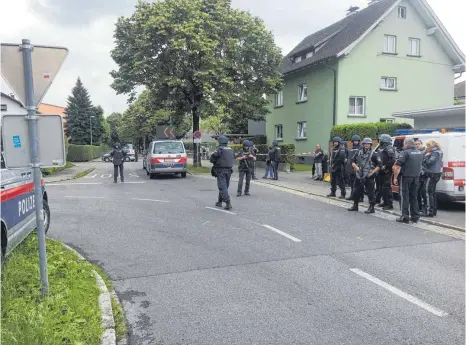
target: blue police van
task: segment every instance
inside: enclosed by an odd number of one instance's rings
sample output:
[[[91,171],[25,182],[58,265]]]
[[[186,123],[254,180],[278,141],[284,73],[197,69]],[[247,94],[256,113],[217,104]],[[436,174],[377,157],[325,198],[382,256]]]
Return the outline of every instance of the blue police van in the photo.
[[[36,228],[34,187],[32,169],[25,169],[11,170],[5,168],[2,160],[0,181],[1,187],[0,193],[1,211],[0,217],[1,225],[1,258],[2,260]],[[45,190],[43,179],[41,178],[43,198],[43,211],[44,228],[47,233],[50,225],[50,211],[48,203],[48,196]]]

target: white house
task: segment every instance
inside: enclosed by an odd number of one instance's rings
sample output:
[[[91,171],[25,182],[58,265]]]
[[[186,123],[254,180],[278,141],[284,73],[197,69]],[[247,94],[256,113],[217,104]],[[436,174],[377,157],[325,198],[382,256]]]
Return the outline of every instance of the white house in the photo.
[[[3,115],[27,115],[27,111],[22,105],[20,101],[14,98],[14,96],[1,93],[1,110],[0,114]]]

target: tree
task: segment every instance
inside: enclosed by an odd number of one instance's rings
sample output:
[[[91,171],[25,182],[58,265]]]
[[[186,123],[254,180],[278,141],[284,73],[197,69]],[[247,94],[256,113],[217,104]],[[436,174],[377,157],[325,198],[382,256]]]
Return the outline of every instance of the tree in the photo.
[[[65,134],[70,138],[70,142],[74,144],[90,144],[90,126],[91,116],[95,115],[95,110],[90,99],[87,89],[85,89],[79,77],[78,78],[75,87],[73,87],[71,95],[67,98],[67,106],[64,112],[66,121],[65,124]]]
[[[223,134],[228,131],[228,124],[229,120],[224,111],[224,107],[220,107],[216,112],[216,114],[211,115],[201,121],[200,126],[201,130],[213,133],[217,135]]]
[[[105,142],[105,125],[106,121],[104,115],[104,111],[102,107],[100,106],[96,106],[98,107],[93,107],[93,118],[91,118],[92,126],[92,139],[93,145],[100,145]]]
[[[109,128],[110,142],[111,146],[120,141],[118,129],[120,127],[120,123],[122,119],[123,115],[120,113],[115,112],[111,114],[106,118]]]
[[[267,31],[262,21],[246,12],[231,8],[231,0],[167,0],[151,3],[139,2],[133,15],[128,18],[119,17],[114,36],[117,43],[111,54],[119,69],[110,73],[114,79],[112,86],[118,93],[129,94],[130,101],[134,99],[136,87],[142,85],[151,90],[157,101],[181,114],[192,114],[193,130],[198,130],[201,110],[213,103],[231,108],[230,116],[241,118],[266,114],[268,102],[261,96],[274,93],[281,87],[281,74],[279,68],[281,57],[280,49],[275,45],[272,33]],[[194,165],[199,167],[198,155],[194,155],[196,159]],[[199,145],[194,144],[195,149],[199,154]]]

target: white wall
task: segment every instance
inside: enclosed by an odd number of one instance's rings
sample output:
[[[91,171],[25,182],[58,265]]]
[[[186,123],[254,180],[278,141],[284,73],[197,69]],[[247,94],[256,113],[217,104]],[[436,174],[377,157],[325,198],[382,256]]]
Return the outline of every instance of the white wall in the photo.
[[[1,115],[27,115],[27,110],[17,103],[7,98],[2,95],[1,98],[1,104],[4,105],[4,104],[8,107],[6,111],[1,110]]]

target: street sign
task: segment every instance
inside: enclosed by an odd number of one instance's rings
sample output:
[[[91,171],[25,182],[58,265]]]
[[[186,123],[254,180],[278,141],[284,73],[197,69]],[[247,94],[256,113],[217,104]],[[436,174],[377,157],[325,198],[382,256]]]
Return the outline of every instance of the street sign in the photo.
[[[156,129],[156,135],[157,139],[176,139],[176,136],[175,127],[159,126],[157,126]]]
[[[56,75],[60,69],[68,53],[68,48],[43,46],[34,45],[33,50],[31,55],[32,59],[32,67],[34,95],[34,105],[38,106],[41,102],[45,94],[52,83]],[[17,44],[9,44],[1,43],[1,49],[0,66],[1,73],[7,83],[22,104],[26,107],[26,91],[24,75],[23,55],[21,45]]]
[[[25,115],[3,115],[1,123],[4,153],[5,166],[10,169],[17,169],[31,166],[30,142],[28,125],[28,121]],[[40,168],[64,167],[66,163],[66,158],[63,125],[62,119],[60,115],[46,115],[42,114],[38,116],[37,126],[38,140],[40,144],[39,148]]]
[[[194,139],[201,139],[202,135],[201,131],[195,131],[193,134]]]

